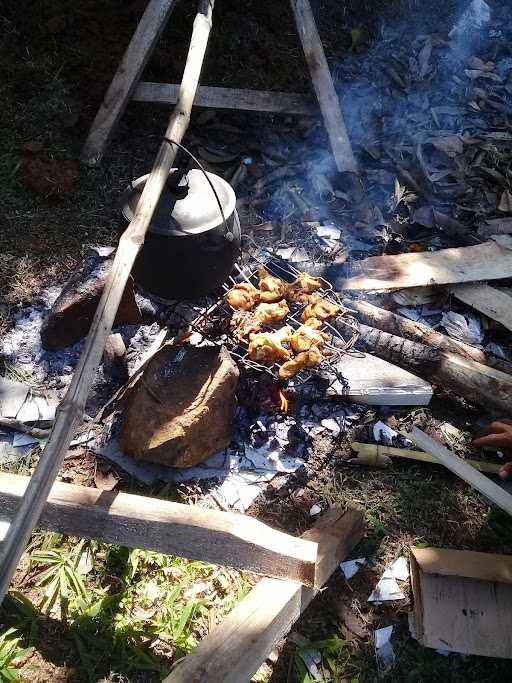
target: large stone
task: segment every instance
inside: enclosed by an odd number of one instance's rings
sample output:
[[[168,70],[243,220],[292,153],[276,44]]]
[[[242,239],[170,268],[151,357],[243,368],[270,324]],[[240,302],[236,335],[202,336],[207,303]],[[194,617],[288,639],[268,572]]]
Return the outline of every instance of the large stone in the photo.
[[[131,393],[125,414],[120,438],[123,451],[138,458],[175,467],[192,467],[227,446],[231,440],[233,416],[236,402],[235,392],[239,374],[238,368],[224,348],[183,346],[178,347],[168,343],[153,357]]]
[[[99,257],[96,252],[85,259],[81,268],[73,274],[64,287],[61,293],[50,310],[41,330],[41,339],[44,348],[48,350],[60,350],[76,342],[87,335],[104,288],[105,283],[113,261],[113,256],[106,258]],[[142,321],[142,316],[135,299],[131,278],[125,288],[115,319],[114,325],[129,323],[139,325]]]

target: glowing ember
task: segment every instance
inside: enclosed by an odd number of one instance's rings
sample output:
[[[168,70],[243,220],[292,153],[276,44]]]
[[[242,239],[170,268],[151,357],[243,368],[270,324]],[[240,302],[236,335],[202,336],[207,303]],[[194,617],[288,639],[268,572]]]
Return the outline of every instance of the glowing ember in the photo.
[[[280,405],[280,410],[285,413],[288,412],[289,403],[283,392],[279,391]]]

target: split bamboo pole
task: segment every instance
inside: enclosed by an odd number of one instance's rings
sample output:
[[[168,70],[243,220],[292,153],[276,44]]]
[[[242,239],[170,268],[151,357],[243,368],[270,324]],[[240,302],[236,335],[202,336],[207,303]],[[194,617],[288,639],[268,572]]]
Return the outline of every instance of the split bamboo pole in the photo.
[[[156,157],[153,167],[140,199],[133,219],[121,238],[110,273],[92,323],[86,343],[68,391],[57,412],[56,419],[47,444],[4,540],[0,547],[0,602],[4,597],[21,556],[36,525],[78,424],[81,422],[87,397],[96,371],[101,359],[106,339],[110,333],[121,297],[136,257],[142,246],[146,232],[177,153],[177,147],[163,142]],[[180,143],[187,129],[211,29],[214,0],[200,0],[193,30],[177,104],[170,118],[165,137]]]

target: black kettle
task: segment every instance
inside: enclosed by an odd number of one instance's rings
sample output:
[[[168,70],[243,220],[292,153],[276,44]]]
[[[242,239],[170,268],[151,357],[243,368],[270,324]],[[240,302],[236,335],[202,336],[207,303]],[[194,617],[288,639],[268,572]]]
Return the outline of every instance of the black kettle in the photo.
[[[239,219],[236,210],[236,198],[233,188],[219,176],[196,169],[185,172],[173,167],[153,215],[143,246],[131,271],[135,281],[142,291],[152,297],[164,301],[190,299],[213,293],[227,280],[240,253],[241,231]],[[145,175],[132,182],[126,193],[122,211],[128,222],[132,219],[148,176]]]

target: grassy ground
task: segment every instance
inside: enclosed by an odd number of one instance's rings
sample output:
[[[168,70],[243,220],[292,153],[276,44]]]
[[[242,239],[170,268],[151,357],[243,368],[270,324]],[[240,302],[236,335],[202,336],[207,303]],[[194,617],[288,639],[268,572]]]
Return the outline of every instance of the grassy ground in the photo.
[[[120,196],[135,167],[136,175],[146,171],[157,147],[167,112],[140,105],[132,106],[119,127],[105,164],[98,170],[81,169],[76,192],[55,199],[38,196],[23,184],[20,168],[28,143],[39,143],[44,153],[54,159],[76,159],[95,111],[145,4],[142,0],[83,0],[80,4],[37,0],[29,4],[0,2],[1,77],[0,82],[0,182],[3,204],[0,219],[0,333],[8,327],[13,310],[34,300],[43,285],[65,278],[88,245],[114,243],[122,225],[118,209]],[[158,681],[174,660],[188,651],[248,591],[254,578],[223,568],[51,534],[35,534],[19,569],[13,592],[0,613],[0,680],[55,681]],[[357,554],[370,558],[370,564],[348,587],[337,574],[294,629],[322,651],[330,681],[375,681],[377,673],[371,637],[374,627],[395,623],[397,665],[383,677],[390,681],[506,681],[508,664],[480,658],[443,657],[418,647],[408,636],[406,621],[408,603],[370,609],[365,600],[386,562],[418,543],[508,553],[512,552],[512,533],[508,519],[490,508],[464,484],[433,466],[400,464],[388,472],[356,470],[346,464],[347,438],[319,448],[318,477],[308,485],[302,502],[282,492],[255,514],[276,526],[298,533],[311,524],[307,511],[311,502],[360,505],[366,512],[368,535]],[[307,89],[306,78],[286,3],[279,5],[248,0],[242,13],[239,2],[227,0],[219,5],[210,53],[204,83],[271,89]],[[187,44],[193,10],[190,3],[181,3],[174,24],[167,30],[149,68],[149,79],[177,81]],[[350,29],[360,27],[360,15],[332,3],[322,26],[329,55],[341,56],[351,45]],[[261,672],[258,680],[276,683],[309,683],[298,655],[301,645],[287,644],[276,665]],[[92,484],[92,459],[86,454],[72,466],[85,484]],[[164,488],[143,493],[186,500],[191,491],[177,492]],[[467,430],[476,414],[457,412],[460,427]],[[446,401],[432,407],[437,419],[446,419]],[[122,481],[123,491],[133,488],[133,482]],[[379,21],[373,16],[369,31]]]

